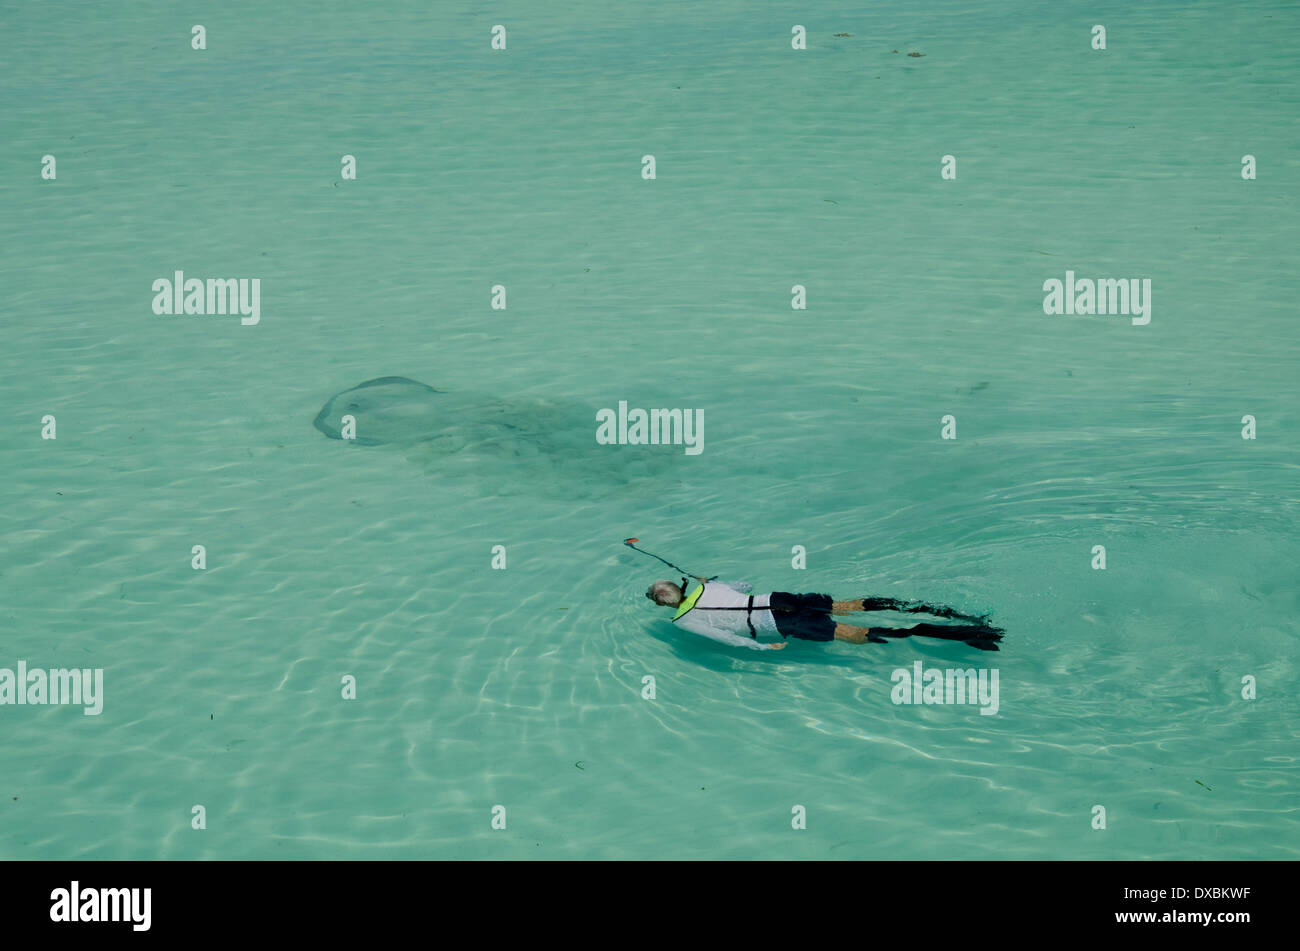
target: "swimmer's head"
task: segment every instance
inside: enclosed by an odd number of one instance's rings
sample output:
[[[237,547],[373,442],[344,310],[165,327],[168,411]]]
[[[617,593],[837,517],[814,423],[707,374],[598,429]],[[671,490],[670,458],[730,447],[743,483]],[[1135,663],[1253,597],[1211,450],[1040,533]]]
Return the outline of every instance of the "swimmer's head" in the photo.
[[[682,588],[672,582],[664,580],[657,580],[647,590],[644,595],[662,606],[675,607],[679,605],[683,599]]]

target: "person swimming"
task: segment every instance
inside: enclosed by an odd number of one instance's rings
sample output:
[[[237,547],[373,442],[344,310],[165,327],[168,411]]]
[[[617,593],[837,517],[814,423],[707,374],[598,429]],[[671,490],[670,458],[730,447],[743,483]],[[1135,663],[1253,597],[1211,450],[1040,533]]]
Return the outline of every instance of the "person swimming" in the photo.
[[[696,577],[697,586],[686,594],[687,578],[679,584],[659,579],[644,594],[658,605],[677,609],[671,622],[677,626],[725,644],[759,650],[779,650],[787,646],[787,638],[824,642],[838,640],[853,644],[886,643],[888,638],[922,636],[961,641],[978,649],[996,651],[1005,631],[987,624],[987,617],[966,615],[944,606],[886,598],[863,598],[836,602],[829,595],[776,592],[754,595],[748,582],[725,582]],[[949,625],[922,623],[907,628],[861,627],[835,621],[835,615],[882,610],[926,614],[967,623]]]

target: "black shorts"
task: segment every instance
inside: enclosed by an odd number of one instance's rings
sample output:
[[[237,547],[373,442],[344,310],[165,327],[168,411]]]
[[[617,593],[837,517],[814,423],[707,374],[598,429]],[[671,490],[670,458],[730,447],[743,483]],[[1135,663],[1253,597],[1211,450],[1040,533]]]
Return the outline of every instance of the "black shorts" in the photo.
[[[832,641],[837,623],[830,615],[833,604],[832,597],[822,594],[793,594],[781,592],[773,592],[769,601],[774,621],[779,633],[785,638],[792,637],[815,641]]]

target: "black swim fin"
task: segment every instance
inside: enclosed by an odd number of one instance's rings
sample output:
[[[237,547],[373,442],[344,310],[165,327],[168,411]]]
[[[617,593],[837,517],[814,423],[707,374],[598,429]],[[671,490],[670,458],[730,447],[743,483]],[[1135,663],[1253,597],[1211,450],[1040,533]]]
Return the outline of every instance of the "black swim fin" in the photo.
[[[943,625],[924,623],[905,629],[906,634],[899,632],[904,636],[914,635],[961,641],[977,649],[994,651],[999,650],[996,642],[1002,639],[1004,633],[1002,629],[979,625]]]
[[[963,621],[982,626],[986,624],[989,615],[972,615],[963,613],[944,605],[934,605],[918,601],[904,601],[893,598],[864,596],[862,600],[864,612],[881,611],[893,611],[905,613],[923,613],[946,619]]]

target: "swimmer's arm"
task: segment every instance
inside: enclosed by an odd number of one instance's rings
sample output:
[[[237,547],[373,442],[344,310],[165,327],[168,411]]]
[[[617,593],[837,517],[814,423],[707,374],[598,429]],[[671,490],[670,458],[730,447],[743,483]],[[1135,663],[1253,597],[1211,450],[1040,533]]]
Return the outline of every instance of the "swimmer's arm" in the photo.
[[[715,575],[710,577],[692,576],[693,579],[703,584],[711,582],[718,581],[719,577]],[[725,585],[730,583],[726,582],[719,582]]]
[[[705,621],[696,617],[693,611],[671,623],[680,628],[729,646],[744,647],[754,650],[775,650],[785,648],[785,642],[773,643],[762,643],[753,638],[730,632],[716,629]]]
[[[786,646],[786,642],[770,643],[762,643],[752,638],[728,632],[706,631],[702,629],[695,632],[729,646],[744,647],[754,650],[774,650],[781,649]]]

